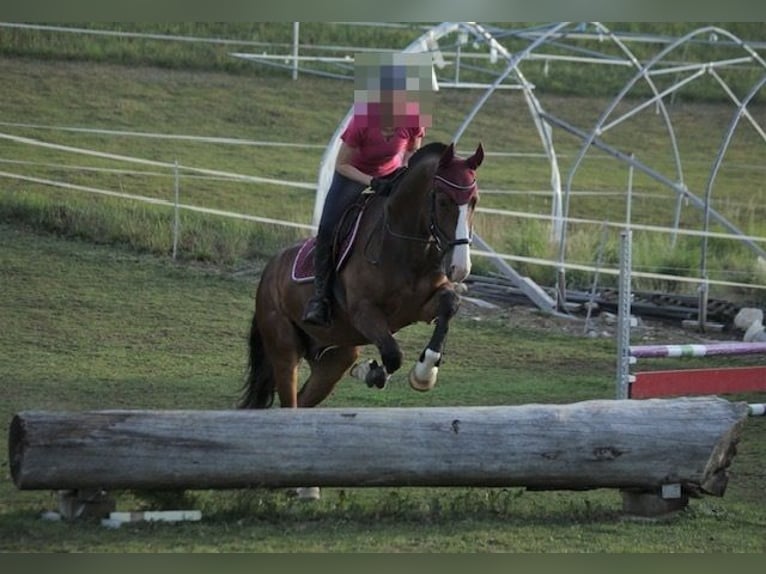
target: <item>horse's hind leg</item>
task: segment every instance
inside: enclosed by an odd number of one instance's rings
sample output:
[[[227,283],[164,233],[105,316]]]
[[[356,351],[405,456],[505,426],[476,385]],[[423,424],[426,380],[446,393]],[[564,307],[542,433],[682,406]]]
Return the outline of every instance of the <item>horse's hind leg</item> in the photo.
[[[270,359],[275,385],[281,407],[298,407],[297,391],[298,385],[298,369],[303,351],[303,346],[298,333],[293,324],[283,315],[270,314],[266,320],[259,323],[261,330],[268,335],[263,338],[264,347]]]
[[[447,288],[441,288],[432,299],[437,305],[435,327],[431,339],[421,354],[418,361],[409,372],[409,383],[412,388],[419,391],[429,391],[435,386],[445,340],[448,332],[450,319],[458,312],[460,299],[453,289]]]
[[[310,375],[298,395],[298,407],[312,407],[322,402],[332,391],[337,383],[345,373],[354,363],[359,355],[359,349],[355,347],[338,347],[329,349],[322,353],[319,358],[308,361],[311,369]]]

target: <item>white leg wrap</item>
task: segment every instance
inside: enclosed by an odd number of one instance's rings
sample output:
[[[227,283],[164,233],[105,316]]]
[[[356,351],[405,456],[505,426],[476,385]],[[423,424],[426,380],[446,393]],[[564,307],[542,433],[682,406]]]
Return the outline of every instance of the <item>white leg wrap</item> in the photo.
[[[441,354],[430,349],[426,349],[424,353],[424,360],[416,363],[410,372],[409,381],[412,388],[419,391],[427,391],[433,389],[436,383],[438,371],[438,367],[436,365],[441,357]]]

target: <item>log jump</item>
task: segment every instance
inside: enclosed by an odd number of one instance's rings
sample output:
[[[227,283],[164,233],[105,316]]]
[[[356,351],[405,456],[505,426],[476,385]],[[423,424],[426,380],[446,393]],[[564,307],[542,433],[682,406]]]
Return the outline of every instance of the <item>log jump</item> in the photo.
[[[711,397],[670,399],[586,401],[572,404],[481,407],[272,409],[255,411],[170,411],[114,410],[77,412],[24,411],[14,415],[9,431],[9,458],[13,482],[20,489],[211,489],[306,486],[521,486],[537,490],[614,488],[653,493],[669,484],[680,485],[684,492],[723,496],[728,478],[728,470],[748,412],[748,405]]]

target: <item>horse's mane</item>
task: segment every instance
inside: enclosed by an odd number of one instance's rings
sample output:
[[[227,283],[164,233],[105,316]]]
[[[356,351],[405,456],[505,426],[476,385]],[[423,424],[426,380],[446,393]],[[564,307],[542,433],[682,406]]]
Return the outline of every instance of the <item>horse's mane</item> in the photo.
[[[434,155],[440,157],[449,146],[447,144],[440,142],[432,142],[419,148],[409,159],[408,166],[411,168],[416,166],[427,157]]]
[[[432,142],[418,149],[410,158],[406,169],[402,168],[398,175],[394,175],[394,193],[398,190],[403,179],[408,179],[414,173],[422,173],[423,170],[428,168],[427,160],[432,160],[435,164],[449,146],[440,142]]]

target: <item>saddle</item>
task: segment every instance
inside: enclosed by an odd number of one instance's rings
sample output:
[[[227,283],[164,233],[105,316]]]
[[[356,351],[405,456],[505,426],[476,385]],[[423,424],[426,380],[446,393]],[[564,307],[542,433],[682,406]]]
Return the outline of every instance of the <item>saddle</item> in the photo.
[[[340,272],[351,253],[357,237],[362,216],[370,200],[375,194],[370,191],[366,190],[343,214],[333,242],[333,258],[335,262],[335,273]],[[316,236],[312,236],[302,243],[294,260],[291,275],[292,280],[297,283],[313,282],[315,273],[314,255]]]
[[[344,212],[334,238],[333,247],[333,258],[336,262],[335,273],[340,272],[352,251],[357,235],[362,216],[371,198],[376,195],[387,197],[406,173],[408,167],[401,167],[385,178],[386,187],[380,192],[374,192],[368,189],[362,192],[358,199]],[[303,242],[293,263],[291,275],[293,282],[302,283],[313,281],[315,273],[314,262],[314,251],[317,237],[311,237]]]

